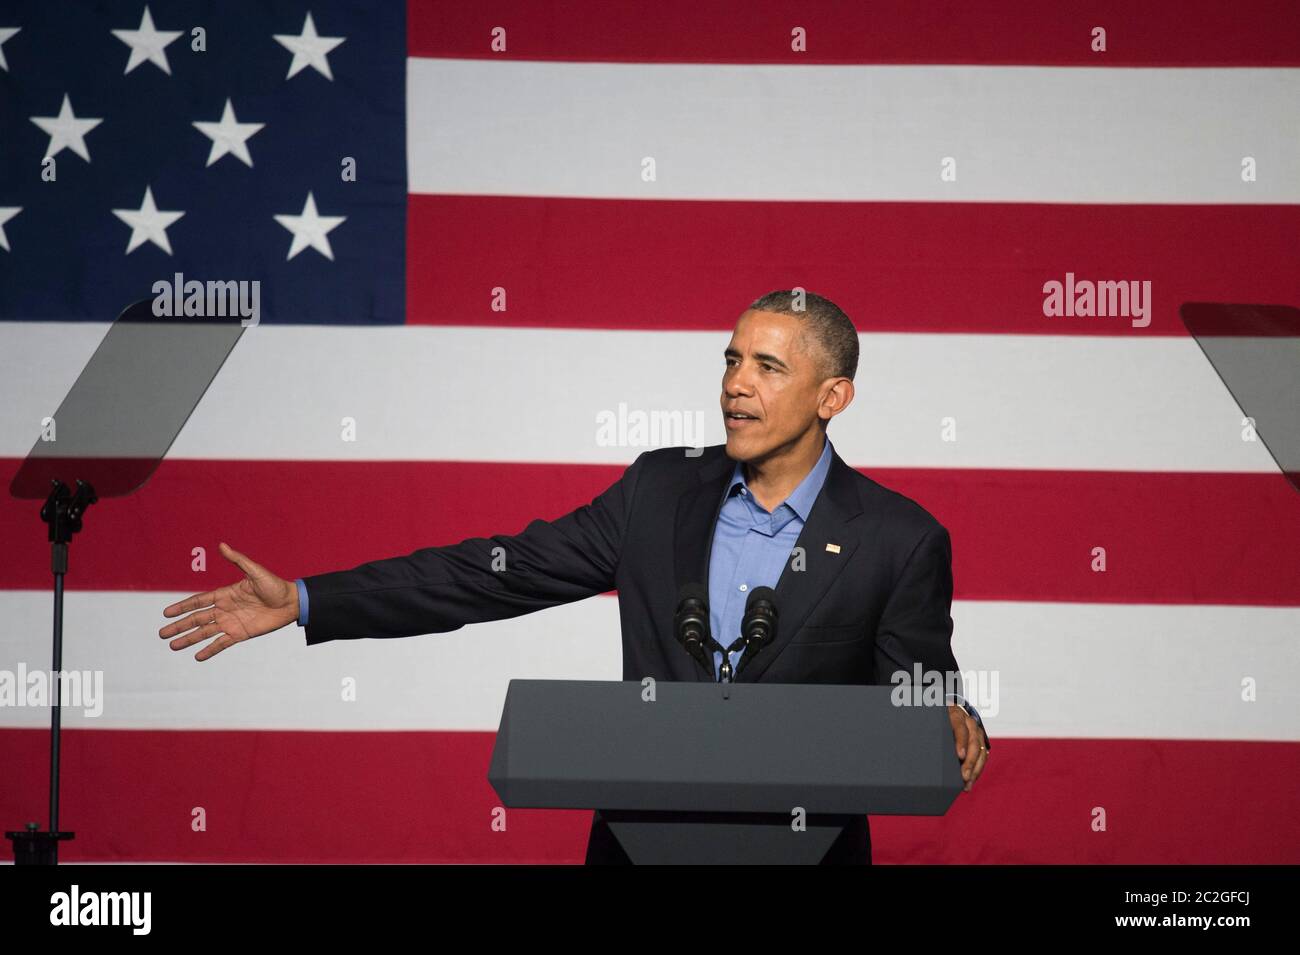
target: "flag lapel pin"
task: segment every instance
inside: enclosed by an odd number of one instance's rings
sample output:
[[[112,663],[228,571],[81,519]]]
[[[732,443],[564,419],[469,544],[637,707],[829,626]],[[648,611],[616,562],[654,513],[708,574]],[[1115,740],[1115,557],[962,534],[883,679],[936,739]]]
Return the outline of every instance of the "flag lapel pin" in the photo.
[[[840,545],[832,543],[826,543],[826,551],[830,553],[836,554],[840,553],[841,549]]]

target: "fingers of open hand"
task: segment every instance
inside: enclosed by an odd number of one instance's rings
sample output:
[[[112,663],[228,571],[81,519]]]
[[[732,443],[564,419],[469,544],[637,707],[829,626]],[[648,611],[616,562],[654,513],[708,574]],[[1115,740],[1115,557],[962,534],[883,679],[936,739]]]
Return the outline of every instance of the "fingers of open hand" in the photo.
[[[159,632],[161,637],[176,637],[168,644],[172,650],[181,650],[225,631],[223,625],[216,620],[217,612],[210,608],[194,614],[182,621],[165,628],[166,633]]]
[[[169,638],[178,636],[199,627],[215,623],[218,613],[217,609],[213,606],[207,606],[192,613],[184,619],[165,626],[159,630],[159,638]]]
[[[211,591],[206,593],[196,594],[168,606],[163,611],[164,617],[173,617],[183,613],[201,610],[212,606],[215,602],[216,592]],[[160,636],[168,635],[160,631]],[[187,628],[181,627],[177,632]],[[170,628],[174,628],[178,625],[174,624]]]
[[[240,640],[227,634],[222,633],[219,637],[207,646],[203,648],[195,655],[195,659],[201,662],[209,659]]]
[[[202,622],[203,625],[171,641],[168,646],[174,651],[179,651],[214,637],[217,637],[195,655],[195,659],[201,662],[209,659],[235,643],[239,642],[242,638],[225,632],[224,626],[232,622],[228,617],[225,624],[219,621],[213,620],[213,610],[206,610],[194,615],[184,623]]]

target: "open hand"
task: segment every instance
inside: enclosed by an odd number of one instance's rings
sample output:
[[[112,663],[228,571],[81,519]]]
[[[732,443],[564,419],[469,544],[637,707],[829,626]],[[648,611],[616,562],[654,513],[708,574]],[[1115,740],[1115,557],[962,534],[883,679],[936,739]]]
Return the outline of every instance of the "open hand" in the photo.
[[[296,621],[299,614],[299,604],[296,584],[277,576],[222,542],[219,547],[222,554],[246,575],[239,582],[216,590],[193,595],[163,609],[164,617],[173,617],[188,612],[190,616],[160,628],[159,638],[175,638],[169,645],[172,650],[181,650],[213,637],[217,638],[196,653],[195,660],[205,661],[233,644],[273,631]]]

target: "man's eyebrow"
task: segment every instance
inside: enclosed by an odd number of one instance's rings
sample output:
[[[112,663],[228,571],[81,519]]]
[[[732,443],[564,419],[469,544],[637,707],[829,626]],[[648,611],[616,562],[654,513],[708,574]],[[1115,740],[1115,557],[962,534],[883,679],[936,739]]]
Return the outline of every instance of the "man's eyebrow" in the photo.
[[[756,353],[755,358],[761,361],[765,361],[778,366],[788,371],[789,367],[785,362],[773,355],[765,353]]]
[[[790,370],[788,365],[783,361],[777,357],[768,353],[755,353],[756,360],[773,364],[778,366],[787,371]],[[734,348],[728,347],[724,352],[724,357],[741,359],[743,357],[739,351]]]

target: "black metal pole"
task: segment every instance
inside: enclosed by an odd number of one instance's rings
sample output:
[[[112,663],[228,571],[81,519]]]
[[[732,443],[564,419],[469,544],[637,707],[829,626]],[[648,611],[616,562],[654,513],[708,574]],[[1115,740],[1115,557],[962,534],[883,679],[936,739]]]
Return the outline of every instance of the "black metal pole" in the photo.
[[[23,830],[7,830],[4,836],[12,842],[15,865],[56,865],[58,861],[58,842],[73,839],[75,833],[59,831],[62,652],[64,585],[69,559],[69,545],[73,535],[82,529],[82,517],[86,508],[97,501],[93,486],[78,478],[75,496],[61,481],[53,479],[51,490],[41,510],[41,518],[49,525],[48,536],[51,543],[51,567],[54,577],[53,660],[52,680],[54,684],[51,718],[49,824],[48,831],[41,831],[36,822],[28,822]]]
[[[54,575],[53,669],[53,701],[51,717],[51,743],[49,813],[49,832],[59,832],[59,788],[61,721],[62,627],[63,623],[64,581],[68,560],[68,543],[57,542],[52,545],[52,567]]]

